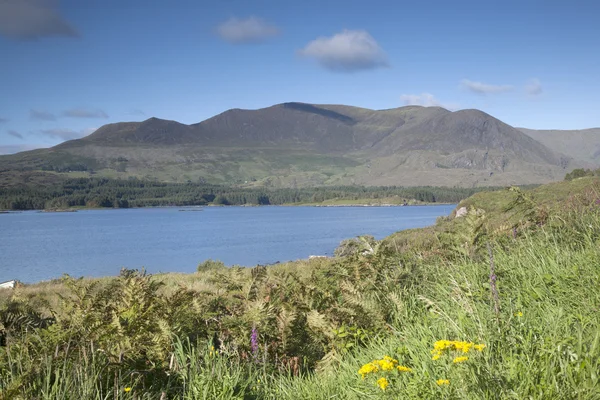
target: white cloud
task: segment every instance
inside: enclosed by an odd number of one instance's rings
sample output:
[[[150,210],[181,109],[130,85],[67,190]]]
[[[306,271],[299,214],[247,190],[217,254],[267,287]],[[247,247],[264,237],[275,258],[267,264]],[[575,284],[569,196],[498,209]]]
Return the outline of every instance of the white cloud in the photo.
[[[77,37],[78,33],[59,13],[57,9],[57,1],[51,0],[0,0],[0,34],[13,38],[22,39],[36,39],[44,37],[55,36]]]
[[[98,110],[78,109],[71,109],[63,112],[63,116],[67,117],[78,118],[102,118],[107,119],[108,115],[102,110],[96,109]]]
[[[475,93],[484,95],[489,94],[493,94],[507,92],[513,90],[513,85],[500,85],[490,84],[464,79],[461,82],[461,86],[466,89],[470,91]]]
[[[320,65],[330,70],[338,72],[350,72],[385,67],[389,66],[386,54],[373,37],[367,32],[363,30],[345,30],[330,37],[320,37],[310,42],[302,49],[298,53],[303,56],[315,59]]]
[[[438,100],[435,96],[429,93],[423,93],[419,95],[411,94],[405,94],[401,95],[401,99],[404,105],[417,105],[427,107],[440,107],[445,108],[449,110],[456,110],[460,108],[458,104],[452,103],[443,103]]]
[[[526,93],[531,96],[537,96],[542,94],[543,92],[543,88],[541,83],[538,78],[534,78],[529,81],[525,87]]]
[[[276,36],[279,32],[278,28],[257,17],[252,16],[245,19],[242,19],[233,17],[219,25],[217,28],[217,32],[220,37],[226,41],[236,44],[255,43],[263,41],[271,37]]]

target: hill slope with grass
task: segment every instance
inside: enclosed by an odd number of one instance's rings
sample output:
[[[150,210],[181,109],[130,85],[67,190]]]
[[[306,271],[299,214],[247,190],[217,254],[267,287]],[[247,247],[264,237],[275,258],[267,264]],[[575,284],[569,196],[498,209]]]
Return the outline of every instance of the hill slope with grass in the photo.
[[[168,182],[195,182],[274,187],[299,187],[329,185],[459,186],[464,187],[543,183],[562,178],[566,172],[580,166],[577,160],[552,150],[518,130],[479,110],[464,110],[452,112],[439,107],[410,106],[386,110],[375,110],[339,105],[317,105],[301,103],[284,103],[257,110],[232,109],[196,124],[186,125],[178,122],[151,118],[145,121],[108,124],[82,139],[68,141],[54,147],[0,157],[1,174],[14,176],[22,171],[44,171],[80,177],[95,175],[106,177],[152,179]]]
[[[600,128],[587,129],[581,130],[536,130],[521,128],[517,128],[521,131],[552,150],[560,152],[574,158],[585,162],[594,167],[600,166]]]
[[[101,398],[186,399],[332,399],[396,398],[417,399],[595,399],[600,398],[600,179],[586,177],[525,190],[514,188],[477,194],[461,202],[451,216],[440,218],[434,226],[400,232],[378,242],[365,236],[343,244],[336,258],[306,260],[266,267],[228,268],[217,262],[203,262],[196,274],[149,275],[125,269],[119,277],[92,280],[68,278],[0,292],[0,397],[9,399]]]

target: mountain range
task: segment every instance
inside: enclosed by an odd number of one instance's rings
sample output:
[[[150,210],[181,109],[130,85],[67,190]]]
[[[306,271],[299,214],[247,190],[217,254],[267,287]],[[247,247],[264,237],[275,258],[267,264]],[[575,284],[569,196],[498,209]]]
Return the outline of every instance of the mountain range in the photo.
[[[319,105],[291,102],[256,110],[231,109],[199,123],[188,125],[173,121],[151,118],[141,122],[124,122],[105,125],[86,137],[65,142],[51,148],[0,156],[0,174],[26,175],[33,171],[74,176],[134,177],[173,182],[201,182],[280,187],[296,187],[321,185],[488,186],[541,183],[562,179],[566,173],[575,168],[600,165],[600,128],[581,131],[538,131],[513,127],[479,110],[471,109],[452,112],[440,107],[409,106],[384,110],[376,110],[340,105]]]

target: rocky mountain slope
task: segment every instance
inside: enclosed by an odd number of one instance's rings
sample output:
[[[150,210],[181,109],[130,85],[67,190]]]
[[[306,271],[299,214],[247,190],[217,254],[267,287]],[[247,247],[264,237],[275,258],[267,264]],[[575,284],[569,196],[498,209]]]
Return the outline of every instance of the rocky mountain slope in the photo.
[[[596,128],[580,130],[536,130],[521,128],[517,128],[521,131],[551,149],[555,151],[561,152],[573,158],[591,164],[592,167],[600,167],[600,128]]]
[[[11,171],[38,170],[85,176],[92,174],[113,177],[134,177],[183,182],[189,181],[286,187],[320,185],[401,185],[478,186],[541,183],[561,179],[565,173],[581,164],[575,157],[559,153],[526,134],[479,110],[464,110],[453,112],[437,107],[410,106],[385,110],[373,110],[341,105],[316,105],[301,103],[284,103],[257,110],[232,109],[196,124],[189,125],[153,118],[140,122],[125,122],[105,125],[85,138],[65,142],[55,147],[0,157],[0,168],[5,175]]]

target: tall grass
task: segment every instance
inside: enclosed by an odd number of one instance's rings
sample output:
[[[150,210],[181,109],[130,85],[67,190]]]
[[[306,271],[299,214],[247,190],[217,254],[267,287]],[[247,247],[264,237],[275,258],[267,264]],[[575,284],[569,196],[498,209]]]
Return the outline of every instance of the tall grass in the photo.
[[[469,259],[437,266],[436,270],[431,270],[428,284],[406,294],[404,315],[396,320],[390,333],[370,342],[369,346],[344,359],[338,367],[328,373],[301,378],[282,378],[273,382],[271,398],[307,399],[399,397],[403,398],[526,399],[600,399],[600,273],[599,220],[596,214],[578,217],[580,223],[576,241],[565,241],[562,227],[555,227],[514,242],[508,247],[494,246],[494,255],[501,306],[499,319],[495,318],[489,287],[489,260],[483,259],[476,262]],[[414,369],[394,388],[388,387],[384,393],[372,381],[366,382],[359,378],[356,372],[364,362],[389,354]],[[443,360],[432,360],[430,351],[434,342],[440,339],[477,341],[487,345],[481,356],[458,366]],[[449,387],[440,387],[434,382],[441,377],[450,379]]]

